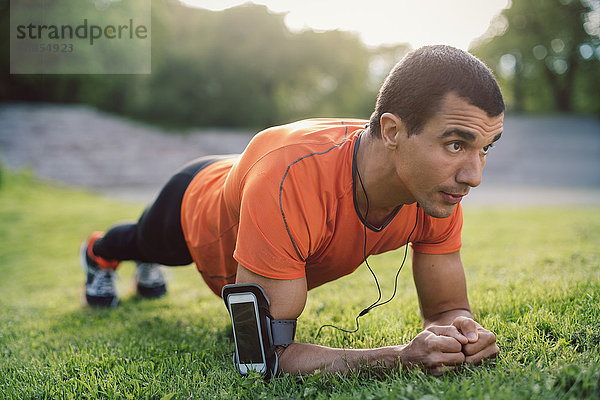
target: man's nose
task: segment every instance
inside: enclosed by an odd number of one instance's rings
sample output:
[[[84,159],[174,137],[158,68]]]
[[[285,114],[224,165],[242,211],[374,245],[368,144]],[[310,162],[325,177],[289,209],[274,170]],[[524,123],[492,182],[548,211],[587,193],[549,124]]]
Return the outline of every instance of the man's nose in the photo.
[[[457,182],[469,185],[471,187],[477,187],[481,183],[482,177],[482,171],[485,165],[485,157],[481,157],[481,155],[477,154],[467,158],[461,166],[457,173]]]

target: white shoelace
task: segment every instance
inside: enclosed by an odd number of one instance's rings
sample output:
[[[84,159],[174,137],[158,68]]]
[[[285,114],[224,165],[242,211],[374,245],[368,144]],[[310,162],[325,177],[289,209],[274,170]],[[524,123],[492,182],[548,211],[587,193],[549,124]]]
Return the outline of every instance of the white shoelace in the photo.
[[[96,273],[92,282],[87,288],[87,294],[94,296],[112,296],[116,295],[114,284],[115,275],[114,271],[110,270],[100,271]]]

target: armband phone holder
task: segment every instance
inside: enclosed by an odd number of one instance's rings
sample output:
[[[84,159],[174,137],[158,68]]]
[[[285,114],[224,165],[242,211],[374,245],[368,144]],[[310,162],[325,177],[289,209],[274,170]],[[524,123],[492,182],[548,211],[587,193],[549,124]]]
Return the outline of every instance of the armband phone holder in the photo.
[[[275,351],[276,346],[281,346],[286,347],[294,341],[296,325],[296,320],[279,320],[273,319],[270,313],[270,302],[263,288],[257,284],[251,283],[247,284],[231,284],[223,286],[221,296],[224,301],[234,325],[234,317],[232,314],[230,304],[230,295],[253,294],[257,302],[258,316],[258,329],[260,330],[262,342],[262,347],[266,364],[266,369],[264,372],[265,380],[276,374],[278,365],[278,357]],[[238,368],[239,372],[243,375],[248,374],[238,366],[237,351],[234,354],[234,363]],[[234,331],[234,340],[240,340],[236,336]],[[261,343],[255,343],[254,346],[259,347]],[[259,353],[261,349],[256,349]]]

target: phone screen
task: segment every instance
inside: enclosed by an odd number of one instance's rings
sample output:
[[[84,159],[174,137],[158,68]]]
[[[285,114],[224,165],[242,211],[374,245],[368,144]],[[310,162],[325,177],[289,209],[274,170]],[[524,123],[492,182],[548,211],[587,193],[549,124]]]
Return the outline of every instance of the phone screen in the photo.
[[[260,341],[259,332],[259,328],[257,324],[257,319],[254,302],[242,302],[240,303],[231,303],[230,305],[233,318],[233,327],[235,332],[239,361],[240,364],[248,364],[265,363],[261,350],[262,346]]]

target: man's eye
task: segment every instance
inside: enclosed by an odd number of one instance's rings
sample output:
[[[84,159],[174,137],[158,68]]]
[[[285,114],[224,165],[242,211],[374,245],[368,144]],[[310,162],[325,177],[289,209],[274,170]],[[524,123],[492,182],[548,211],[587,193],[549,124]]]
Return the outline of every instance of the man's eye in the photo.
[[[461,144],[457,142],[454,142],[449,144],[448,143],[447,147],[450,152],[456,153],[462,150],[463,148]]]
[[[492,144],[489,145],[482,148],[482,153],[485,155],[487,155],[490,149],[494,147],[494,145]]]

